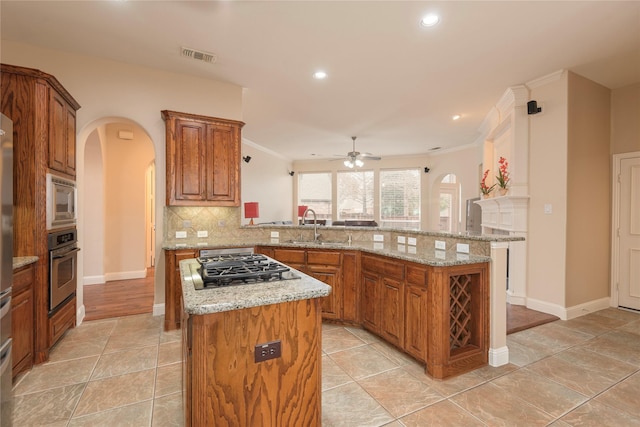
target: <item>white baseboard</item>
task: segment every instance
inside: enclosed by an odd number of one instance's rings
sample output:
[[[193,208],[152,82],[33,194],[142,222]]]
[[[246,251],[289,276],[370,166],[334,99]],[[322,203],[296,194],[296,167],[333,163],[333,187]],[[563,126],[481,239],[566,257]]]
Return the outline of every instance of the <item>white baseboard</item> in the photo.
[[[490,347],[488,357],[489,355],[489,365],[495,367],[506,365],[509,363],[509,351],[507,346],[495,349],[491,348]]]
[[[524,296],[515,295],[507,291],[507,301],[509,304],[526,306],[527,302],[527,298],[528,297]]]
[[[610,303],[611,301],[609,297],[605,297],[598,300],[596,300],[574,306],[567,309],[567,320],[575,318],[604,309],[610,307]]]
[[[95,276],[85,276],[83,279],[83,285],[103,284],[107,281],[106,280],[104,275],[99,275]]]
[[[165,304],[163,303],[159,304],[154,304],[153,307],[153,316],[160,316],[165,314]]]
[[[606,297],[600,299],[591,301],[571,307],[567,308],[558,305],[536,300],[531,298],[527,298],[527,308],[528,308],[557,316],[562,320],[568,320],[600,310],[610,307],[610,297]]]
[[[141,279],[146,277],[147,273],[146,269],[143,270],[135,271],[122,272],[108,273],[105,274],[105,282],[111,281],[120,280]]]
[[[556,316],[563,320],[567,320],[566,308],[559,305],[546,302],[530,298],[527,298],[527,302],[526,307],[530,309],[542,312]]]
[[[85,307],[82,303],[77,309],[76,316],[76,327],[80,325],[85,317],[86,312],[85,311]]]

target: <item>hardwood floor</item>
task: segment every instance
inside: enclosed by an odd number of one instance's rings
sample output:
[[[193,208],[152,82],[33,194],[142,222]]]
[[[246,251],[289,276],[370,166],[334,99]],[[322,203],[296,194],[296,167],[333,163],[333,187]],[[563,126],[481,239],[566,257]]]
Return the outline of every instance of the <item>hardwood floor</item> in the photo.
[[[84,287],[85,321],[124,316],[148,313],[152,313],[153,309],[154,295],[154,269],[152,268],[147,270],[147,277],[142,279],[111,281],[104,284],[89,285]]]
[[[510,334],[537,326],[560,319],[558,317],[548,314],[529,309],[523,306],[507,304],[507,334]]]

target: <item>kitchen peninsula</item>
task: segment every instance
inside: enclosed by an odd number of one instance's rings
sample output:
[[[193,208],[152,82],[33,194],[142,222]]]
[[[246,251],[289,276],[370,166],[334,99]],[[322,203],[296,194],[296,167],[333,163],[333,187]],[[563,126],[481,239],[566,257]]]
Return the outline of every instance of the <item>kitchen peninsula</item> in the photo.
[[[225,425],[294,425],[317,426],[321,424],[321,298],[330,294],[331,287],[301,272],[298,279],[196,289],[194,282],[200,281],[198,260],[189,259],[180,261],[183,309],[182,325],[183,337],[183,394],[186,426]]]
[[[204,242],[193,239],[164,241],[167,274],[166,301],[181,299],[180,272],[170,273],[180,259],[194,258],[201,248],[251,247],[255,250],[329,284],[333,289],[330,295],[322,300],[322,318],[327,321],[364,327],[425,364],[427,373],[436,378],[444,378],[474,369],[488,363],[497,366],[509,361],[505,343],[504,319],[492,319],[489,312],[505,310],[504,280],[500,277],[505,265],[499,260],[506,257],[506,245],[521,238],[494,236],[472,236],[430,232],[414,232],[403,230],[322,227],[322,240],[315,242],[310,240],[313,230],[308,227],[242,227],[234,240]],[[171,304],[167,303],[165,318],[170,329],[173,324]],[[434,240],[445,241],[447,250],[434,250]],[[470,254],[456,252],[458,242],[468,246]],[[372,236],[381,233],[384,242],[373,241]],[[408,236],[404,244],[396,243],[399,235]],[[494,245],[503,253],[495,258]],[[492,356],[496,354],[502,358],[496,364]],[[180,323],[179,313],[175,320],[175,329]]]

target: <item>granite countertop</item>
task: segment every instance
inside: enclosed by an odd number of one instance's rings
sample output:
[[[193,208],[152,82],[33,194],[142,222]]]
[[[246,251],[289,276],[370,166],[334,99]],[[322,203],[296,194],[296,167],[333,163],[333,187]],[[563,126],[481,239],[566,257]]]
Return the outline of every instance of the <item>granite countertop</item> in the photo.
[[[192,276],[192,266],[197,267],[199,263],[194,259],[181,260],[180,264],[184,310],[191,315],[201,315],[274,304],[307,299],[324,297],[330,294],[331,290],[330,286],[301,272],[293,270],[302,278],[298,279],[277,281],[264,283],[239,285],[198,290],[195,289]]]
[[[35,263],[39,260],[39,257],[35,256],[22,256],[20,257],[13,257],[13,270]]]
[[[382,243],[372,242],[355,242],[351,244],[339,242],[324,242],[320,243],[308,242],[279,242],[271,241],[254,241],[241,244],[227,244],[215,243],[209,244],[200,242],[172,244],[165,242],[162,247],[167,250],[184,249],[224,248],[264,246],[319,249],[358,250],[364,252],[386,256],[436,267],[442,267],[490,262],[491,257],[469,254],[457,253],[451,250],[443,251],[431,249],[417,251],[415,246],[401,245],[393,245],[387,242]]]

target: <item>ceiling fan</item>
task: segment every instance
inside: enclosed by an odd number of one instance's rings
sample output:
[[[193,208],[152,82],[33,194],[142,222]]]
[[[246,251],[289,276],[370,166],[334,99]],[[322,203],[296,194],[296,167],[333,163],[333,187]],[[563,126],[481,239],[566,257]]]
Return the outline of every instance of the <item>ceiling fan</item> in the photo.
[[[344,165],[349,168],[358,167],[362,167],[364,164],[363,159],[376,160],[381,160],[381,157],[377,156],[374,156],[369,153],[361,153],[356,150],[355,146],[356,136],[352,136],[353,146],[352,151],[348,152],[346,156],[347,157],[344,161]]]

